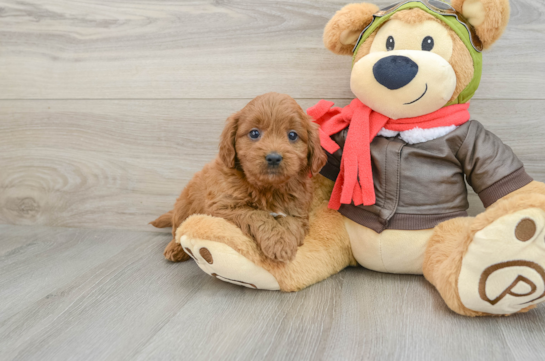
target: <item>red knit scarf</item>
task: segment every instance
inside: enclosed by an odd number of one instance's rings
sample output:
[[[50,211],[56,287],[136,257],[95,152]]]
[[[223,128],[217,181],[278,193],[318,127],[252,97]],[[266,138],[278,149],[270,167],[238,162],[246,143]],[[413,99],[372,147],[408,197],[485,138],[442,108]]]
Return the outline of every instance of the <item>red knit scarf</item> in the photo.
[[[322,147],[331,154],[341,148],[331,138],[331,136],[350,126],[344,146],[340,170],[329,203],[330,208],[338,210],[342,204],[369,205],[375,204],[375,195],[371,165],[370,144],[374,138],[382,128],[393,131],[405,131],[417,128],[426,129],[453,125],[458,126],[468,121],[470,116],[468,111],[469,103],[448,106],[429,114],[413,118],[393,119],[372,110],[358,99],[354,99],[349,105],[343,108],[333,106],[333,102],[322,100],[306,111],[320,126],[320,138]]]

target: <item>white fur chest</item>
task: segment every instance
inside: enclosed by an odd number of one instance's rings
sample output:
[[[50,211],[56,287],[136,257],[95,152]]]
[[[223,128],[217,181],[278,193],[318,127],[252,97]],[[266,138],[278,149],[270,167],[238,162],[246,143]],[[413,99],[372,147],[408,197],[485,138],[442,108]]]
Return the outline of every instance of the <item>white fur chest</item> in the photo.
[[[398,132],[382,128],[377,135],[385,137],[394,137],[398,135],[404,141],[409,144],[416,144],[436,139],[446,135],[451,132],[457,128],[457,126],[453,125],[452,126],[448,126],[432,128],[428,129],[423,129],[416,127],[410,130]]]

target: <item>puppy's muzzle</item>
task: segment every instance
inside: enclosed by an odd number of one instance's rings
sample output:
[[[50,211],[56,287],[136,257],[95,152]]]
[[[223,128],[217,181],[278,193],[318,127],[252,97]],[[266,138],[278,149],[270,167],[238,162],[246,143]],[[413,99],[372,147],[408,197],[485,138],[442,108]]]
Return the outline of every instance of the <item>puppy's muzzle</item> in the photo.
[[[395,90],[403,87],[410,83],[414,79],[418,72],[418,65],[411,59],[405,56],[392,55],[381,59],[373,66],[373,74],[378,83],[391,90]]]
[[[281,155],[275,152],[271,152],[273,153],[269,153],[265,158],[267,162],[269,167],[274,167],[278,166],[281,162],[283,158]]]

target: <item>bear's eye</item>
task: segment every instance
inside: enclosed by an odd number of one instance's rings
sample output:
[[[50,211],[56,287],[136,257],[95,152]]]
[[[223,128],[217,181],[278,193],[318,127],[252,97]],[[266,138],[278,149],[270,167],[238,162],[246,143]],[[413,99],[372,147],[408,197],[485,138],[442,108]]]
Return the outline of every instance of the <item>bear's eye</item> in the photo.
[[[433,49],[434,45],[434,41],[432,37],[431,36],[427,36],[423,39],[422,44],[422,50],[425,51],[430,51]]]
[[[253,140],[258,140],[260,138],[261,134],[259,130],[255,128],[248,133],[249,138]]]
[[[395,44],[394,38],[391,36],[389,36],[386,41],[386,47],[387,51],[391,51],[394,50]]]

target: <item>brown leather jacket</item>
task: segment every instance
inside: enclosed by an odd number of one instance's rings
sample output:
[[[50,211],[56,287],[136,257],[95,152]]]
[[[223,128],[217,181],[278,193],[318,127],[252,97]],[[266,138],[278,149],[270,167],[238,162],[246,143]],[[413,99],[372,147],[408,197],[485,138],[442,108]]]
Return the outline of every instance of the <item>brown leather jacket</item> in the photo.
[[[434,228],[440,222],[456,217],[467,216],[468,203],[465,179],[479,196],[486,208],[497,200],[531,182],[532,178],[526,173],[521,162],[507,145],[476,121],[469,121],[446,135],[436,139],[416,144],[408,144],[397,136],[392,138],[377,136],[371,143],[372,168],[377,204],[370,206],[341,205],[339,212],[350,219],[379,233],[386,229],[396,229],[413,230]],[[342,152],[348,128],[331,137],[342,148],[333,154],[328,154],[328,162],[320,173],[334,182],[339,172]]]

